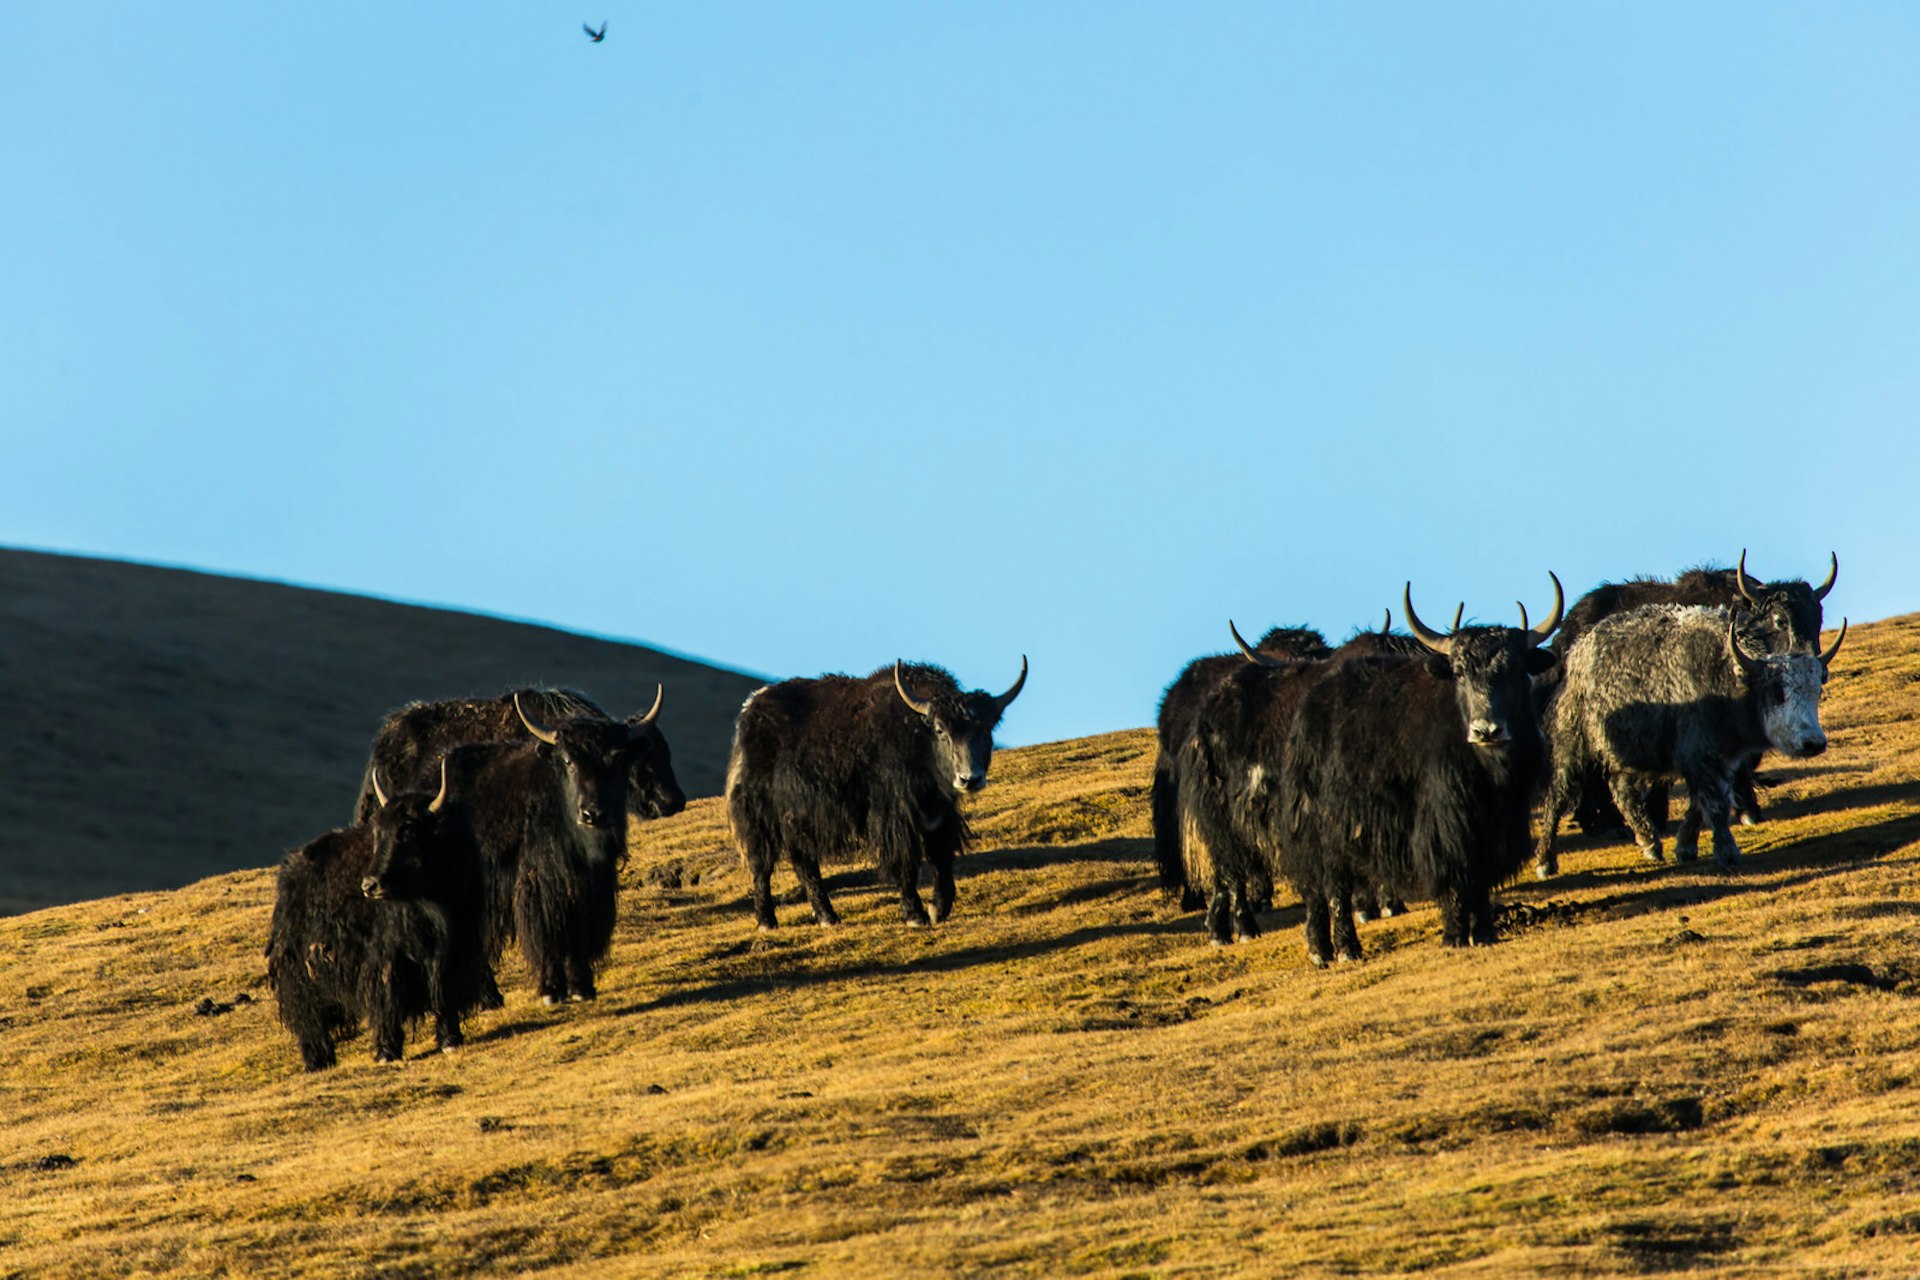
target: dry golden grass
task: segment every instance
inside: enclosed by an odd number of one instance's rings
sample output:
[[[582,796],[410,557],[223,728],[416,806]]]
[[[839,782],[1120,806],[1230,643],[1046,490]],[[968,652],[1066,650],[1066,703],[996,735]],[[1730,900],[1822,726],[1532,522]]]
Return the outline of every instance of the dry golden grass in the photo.
[[[356,1039],[335,1071],[307,1076],[274,1019],[259,957],[273,888],[268,870],[0,921],[0,1274],[285,1275],[1341,1275],[1913,1275],[1920,1264],[1920,616],[1858,629],[1829,688],[1830,754],[1805,765],[1769,760],[1771,820],[1741,834],[1749,862],[1738,875],[1648,867],[1629,847],[1570,840],[1559,879],[1509,889],[1511,937],[1491,950],[1443,952],[1432,908],[1363,928],[1369,959],[1324,974],[1306,967],[1296,907],[1283,906],[1260,941],[1218,950],[1154,891],[1145,838],[1151,735],[1144,730],[1002,753],[974,812],[985,848],[964,867],[956,916],[932,932],[903,929],[890,896],[856,866],[829,878],[847,925],[825,932],[790,898],[777,934],[756,935],[717,801],[637,831],[615,952],[596,1005],[546,1012],[508,972],[509,1007],[471,1021],[468,1048],[377,1067]],[[225,1015],[194,1009],[251,995]]]

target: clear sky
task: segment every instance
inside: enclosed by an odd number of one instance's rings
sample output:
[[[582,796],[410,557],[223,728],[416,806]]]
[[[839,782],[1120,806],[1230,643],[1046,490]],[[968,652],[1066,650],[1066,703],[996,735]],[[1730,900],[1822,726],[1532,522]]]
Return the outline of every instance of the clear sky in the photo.
[[[1860,620],[1920,609],[1920,5],[1873,4],[786,3],[518,3],[9,5],[0,27],[0,543],[170,563],[495,612],[648,643],[774,676],[872,668],[901,655],[946,663],[967,685],[1004,689],[1028,653],[1034,674],[1000,734],[1014,744],[1144,724],[1184,660],[1274,623],[1373,626],[1409,577],[1428,620],[1546,610],[1551,567],[1569,587],[1738,556],[1766,578],[1842,572],[1827,612]]]

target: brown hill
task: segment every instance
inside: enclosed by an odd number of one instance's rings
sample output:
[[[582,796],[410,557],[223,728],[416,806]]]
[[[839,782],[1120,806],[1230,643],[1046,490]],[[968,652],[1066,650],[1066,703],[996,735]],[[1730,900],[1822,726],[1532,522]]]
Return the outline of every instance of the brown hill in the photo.
[[[718,793],[735,712],[759,679],[653,650],[512,621],[270,583],[112,561],[0,550],[0,702],[8,729],[0,738],[0,915],[126,891],[175,887],[217,872],[273,865],[286,849],[348,819],[370,739],[384,711],[413,699],[496,693],[518,684],[545,682],[579,688],[619,715],[649,705],[657,681],[667,688],[661,724],[674,749],[677,774],[691,796]]]

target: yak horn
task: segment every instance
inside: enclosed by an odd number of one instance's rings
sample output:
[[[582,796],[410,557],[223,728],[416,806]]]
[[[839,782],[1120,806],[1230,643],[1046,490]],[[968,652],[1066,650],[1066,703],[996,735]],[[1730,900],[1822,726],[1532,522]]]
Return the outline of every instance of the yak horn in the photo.
[[[438,813],[444,804],[448,796],[448,767],[446,758],[443,754],[440,764],[440,787],[438,793],[428,806],[428,813]]]
[[[522,723],[535,738],[549,745],[557,744],[557,732],[540,728],[528,717],[521,705],[519,693],[516,691],[513,696],[514,707]]]
[[[1832,589],[1837,577],[1837,553],[1830,552],[1830,569],[1829,573],[1823,582],[1814,588],[1814,597],[1816,601],[1823,600]]]
[[[384,809],[388,803],[388,796],[380,784],[377,767],[370,770],[370,778],[378,807]]]
[[[1840,633],[1830,648],[1820,654],[1820,660],[1824,671],[1838,653],[1847,631],[1847,620],[1844,616]]]
[[[655,700],[648,712],[636,721],[629,721],[630,728],[637,729],[650,725],[656,720],[662,705],[664,690],[663,684],[657,684]]]
[[[1385,611],[1382,627],[1379,634],[1385,636],[1390,634],[1392,625],[1391,610],[1389,606]]]
[[[1537,628],[1531,628],[1533,646],[1538,646],[1545,643],[1559,626],[1564,616],[1564,592],[1560,581],[1551,569],[1548,574],[1553,583],[1555,597],[1553,609],[1549,617]],[[1523,629],[1527,629],[1525,610],[1522,606]]]
[[[1248,644],[1240,634],[1232,620],[1229,621],[1229,629],[1237,646],[1250,663],[1267,668],[1276,668],[1282,665],[1278,660],[1257,650]]]
[[[1737,630],[1737,616],[1730,614],[1728,623],[1727,638],[1733,655],[1741,671],[1748,677],[1753,676],[1762,664],[1759,660],[1750,656],[1742,649]]]
[[[902,674],[903,665],[900,659],[896,659],[894,682],[901,698],[912,710],[923,716],[930,715],[933,705],[931,700],[917,700],[909,694],[904,684]]]
[[[1409,581],[1403,590],[1403,607],[1411,631],[1415,638],[1431,651],[1444,656],[1450,656],[1451,642],[1450,636],[1443,635],[1428,628],[1419,618],[1412,604]]]
[[[1745,569],[1746,551],[1743,547],[1736,569],[1736,582],[1741,596],[1750,604],[1758,606],[1760,602],[1749,587],[1751,581],[1755,590],[1763,585],[1756,579],[1751,577]]]
[[[1021,672],[1012,686],[1004,693],[995,699],[996,705],[1002,712],[1020,693],[1026,680],[1028,672],[1027,656],[1023,654]]]

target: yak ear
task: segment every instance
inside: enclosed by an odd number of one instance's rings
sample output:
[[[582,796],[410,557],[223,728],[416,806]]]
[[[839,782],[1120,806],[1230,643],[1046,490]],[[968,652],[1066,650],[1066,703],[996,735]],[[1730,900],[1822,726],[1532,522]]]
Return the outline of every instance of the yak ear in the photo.
[[[1560,660],[1559,656],[1549,649],[1541,648],[1533,648],[1528,651],[1526,662],[1528,673],[1535,676],[1543,674],[1558,664]]]
[[[1425,661],[1426,671],[1437,679],[1450,680],[1454,678],[1454,673],[1449,659],[1445,654],[1431,653],[1426,656]]]

